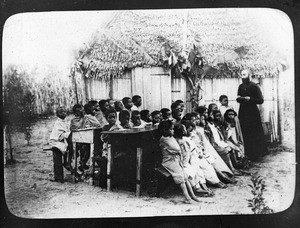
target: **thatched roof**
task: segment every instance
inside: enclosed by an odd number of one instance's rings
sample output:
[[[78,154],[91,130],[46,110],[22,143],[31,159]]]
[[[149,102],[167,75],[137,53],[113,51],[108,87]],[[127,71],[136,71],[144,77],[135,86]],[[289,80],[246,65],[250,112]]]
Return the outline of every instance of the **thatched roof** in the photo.
[[[203,57],[205,64],[203,76],[216,76],[236,77],[240,69],[246,67],[251,69],[254,74],[264,77],[274,76],[279,72],[280,66],[278,57],[272,49],[260,34],[254,19],[252,18],[251,14],[247,15],[242,11],[231,9],[216,9],[214,10],[177,10],[141,11],[128,11],[116,12],[110,21],[92,37],[88,47],[82,48],[77,63],[77,69],[87,77],[93,77],[100,79],[114,77],[122,77],[126,69],[130,69],[136,67],[162,66],[167,62],[169,66],[174,66],[179,58],[183,59],[189,66],[188,56],[193,49],[195,55]]]

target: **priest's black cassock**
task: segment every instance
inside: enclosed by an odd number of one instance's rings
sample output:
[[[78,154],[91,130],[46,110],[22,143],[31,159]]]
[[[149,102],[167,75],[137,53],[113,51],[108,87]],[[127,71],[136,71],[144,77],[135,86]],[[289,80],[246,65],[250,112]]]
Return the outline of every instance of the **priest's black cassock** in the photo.
[[[240,121],[242,133],[243,135],[245,147],[245,153],[248,158],[253,161],[257,160],[260,157],[264,155],[267,151],[263,129],[260,114],[258,109],[257,104],[263,104],[264,100],[262,93],[258,85],[250,81],[241,84],[238,89],[238,96],[237,100],[240,104],[239,112],[238,117]],[[250,100],[246,100],[242,97],[248,97],[246,96],[250,97]]]

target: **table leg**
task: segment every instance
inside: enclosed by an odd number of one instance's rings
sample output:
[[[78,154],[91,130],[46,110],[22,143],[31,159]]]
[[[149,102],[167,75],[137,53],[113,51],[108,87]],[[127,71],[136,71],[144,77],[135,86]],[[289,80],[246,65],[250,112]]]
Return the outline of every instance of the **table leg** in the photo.
[[[107,153],[107,191],[111,191],[111,186],[112,176],[113,160],[113,156],[112,151],[111,144],[108,144]]]
[[[92,166],[92,159],[94,156],[94,144],[90,144],[90,156],[89,161],[90,159],[90,166]]]
[[[78,143],[74,142],[73,142],[74,160],[75,164],[74,164],[73,183],[76,183],[76,179],[77,167],[77,155],[76,144]]]
[[[141,185],[141,181],[142,165],[142,154],[143,152],[142,148],[137,148],[137,158],[136,169],[137,167],[136,174],[136,196],[140,196]]]

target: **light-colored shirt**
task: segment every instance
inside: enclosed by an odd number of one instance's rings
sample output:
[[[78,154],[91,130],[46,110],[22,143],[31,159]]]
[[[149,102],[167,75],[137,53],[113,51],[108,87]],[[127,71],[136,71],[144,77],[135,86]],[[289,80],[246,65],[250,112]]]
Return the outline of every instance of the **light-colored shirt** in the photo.
[[[136,110],[140,112],[142,110],[141,106],[137,107],[136,105],[133,105],[131,109],[131,111],[132,111]]]
[[[59,118],[58,118],[54,125],[53,129],[50,135],[49,144],[53,147],[55,147],[59,149],[63,154],[66,152],[68,144],[67,141],[68,136],[69,138],[70,132],[69,128],[70,130],[69,122],[66,121]]]

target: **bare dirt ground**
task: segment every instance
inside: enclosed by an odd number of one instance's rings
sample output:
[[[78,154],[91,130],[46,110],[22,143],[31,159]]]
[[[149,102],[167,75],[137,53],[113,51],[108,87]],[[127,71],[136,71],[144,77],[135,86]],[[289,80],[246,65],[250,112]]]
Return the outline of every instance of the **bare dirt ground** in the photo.
[[[14,154],[17,163],[12,165],[6,165],[4,169],[4,180],[6,204],[11,213],[19,217],[28,218],[56,218],[123,217],[156,216],[183,215],[241,214],[252,214],[251,208],[248,207],[248,199],[253,198],[249,185],[251,181],[251,176],[242,176],[237,178],[238,184],[231,184],[225,189],[213,189],[215,196],[210,198],[202,197],[201,202],[188,205],[182,203],[183,197],[176,188],[170,187],[164,192],[161,198],[151,197],[143,192],[141,197],[135,197],[133,192],[117,190],[109,192],[102,188],[90,185],[86,182],[72,183],[70,175],[65,171],[66,182],[62,184],[50,182],[53,175],[52,153],[50,151],[44,152],[42,148],[46,143],[54,123],[55,118],[41,119],[34,124],[31,145],[27,147],[23,133],[18,132],[13,134],[12,139]],[[295,188],[295,149],[278,147],[272,149],[271,153],[255,164],[251,171],[252,175],[263,177],[266,185],[266,190],[264,197],[267,205],[276,212],[282,211],[288,208],[293,200]]]

